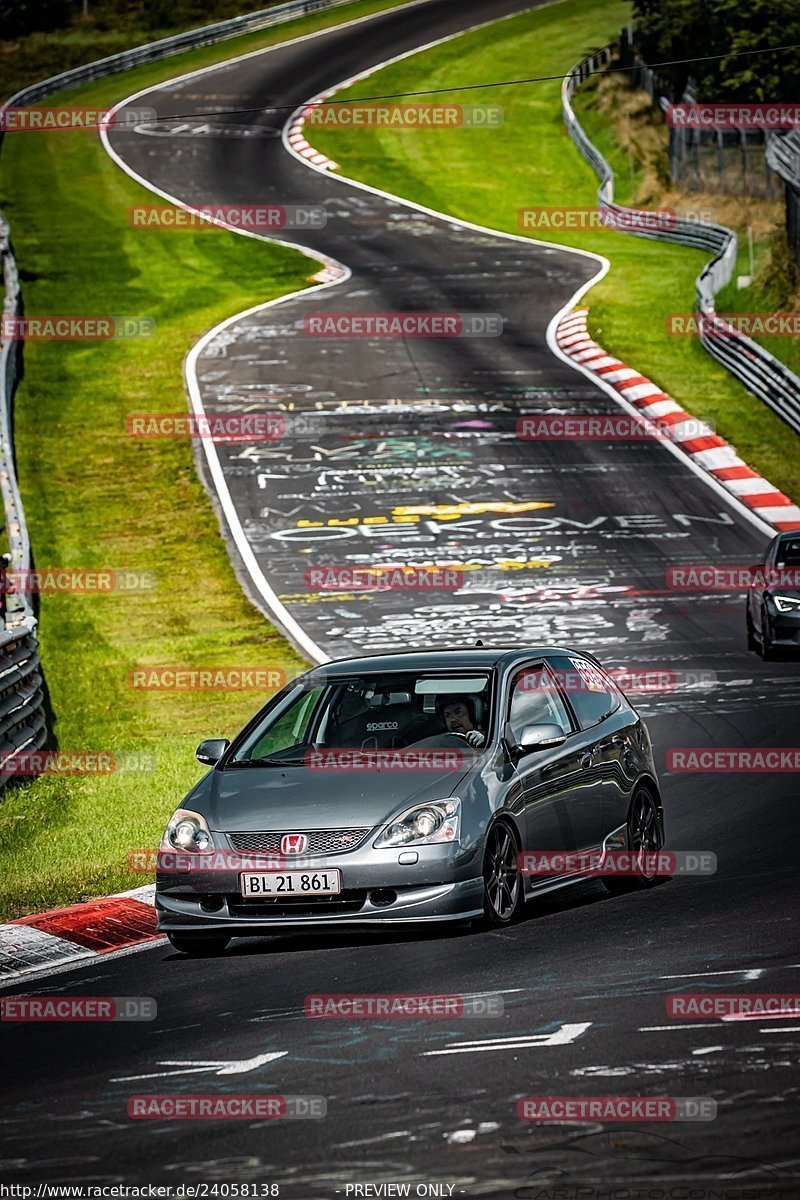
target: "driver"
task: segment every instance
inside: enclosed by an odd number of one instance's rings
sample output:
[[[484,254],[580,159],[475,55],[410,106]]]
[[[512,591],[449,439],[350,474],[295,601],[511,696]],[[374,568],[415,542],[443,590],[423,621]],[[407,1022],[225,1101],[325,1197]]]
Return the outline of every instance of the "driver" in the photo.
[[[486,740],[485,733],[474,718],[474,705],[471,697],[465,695],[448,698],[441,706],[441,714],[448,732],[459,736],[463,736],[470,746],[477,748],[483,746]]]

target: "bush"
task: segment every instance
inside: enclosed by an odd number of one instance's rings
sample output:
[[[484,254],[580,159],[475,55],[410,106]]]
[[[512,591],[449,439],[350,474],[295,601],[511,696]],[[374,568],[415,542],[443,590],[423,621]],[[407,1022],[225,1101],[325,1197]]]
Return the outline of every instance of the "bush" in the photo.
[[[718,98],[725,101],[796,101],[800,82],[800,50],[734,57],[745,52],[763,50],[769,47],[800,44],[800,7],[795,0],[750,0],[746,5],[737,0],[633,0],[637,47],[647,63],[696,58],[702,54],[726,56],[715,61],[695,62],[659,69],[659,74],[669,79],[678,95],[682,94],[690,77],[696,81],[698,94],[707,100]]]
[[[72,7],[68,0],[0,0],[0,38],[15,38],[37,31],[60,28],[68,23],[73,13]]]

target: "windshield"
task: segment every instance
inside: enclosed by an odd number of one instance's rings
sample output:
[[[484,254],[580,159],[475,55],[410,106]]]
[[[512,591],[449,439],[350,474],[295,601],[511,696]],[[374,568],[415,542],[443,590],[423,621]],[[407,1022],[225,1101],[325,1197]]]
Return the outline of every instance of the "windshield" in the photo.
[[[780,542],[777,550],[776,561],[776,566],[790,566],[795,567],[800,566],[800,538],[787,539]]]
[[[299,684],[250,734],[238,751],[232,763],[264,761],[301,763],[307,751],[328,748],[345,748],[361,750],[396,749],[410,747],[458,747],[467,754],[476,752],[486,743],[490,722],[488,673],[455,674],[406,672],[342,677],[319,683]]]

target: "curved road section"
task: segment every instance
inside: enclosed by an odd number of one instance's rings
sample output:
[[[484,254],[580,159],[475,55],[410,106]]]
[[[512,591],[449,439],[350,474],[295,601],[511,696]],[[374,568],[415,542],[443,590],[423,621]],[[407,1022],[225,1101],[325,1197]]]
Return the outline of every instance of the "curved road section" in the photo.
[[[717,854],[715,876],[678,876],[647,893],[610,898],[596,882],[541,904],[515,928],[477,936],[379,935],[242,940],[217,961],[186,961],[163,945],[71,970],[39,986],[49,991],[157,998],[158,1021],[95,1027],[15,1026],[17,1053],[5,1076],[21,1103],[4,1121],[18,1180],[55,1182],[280,1185],[280,1195],[305,1199],[392,1195],[599,1198],[613,1182],[641,1197],[796,1195],[797,1020],[669,1020],[664,1005],[670,992],[797,993],[797,966],[786,952],[796,899],[796,775],[663,773],[669,845]],[[659,443],[522,441],[515,430],[520,416],[615,410],[611,399],[548,352],[544,333],[551,318],[598,269],[587,257],[470,229],[308,169],[280,147],[277,105],[296,104],[391,56],[524,6],[507,0],[433,0],[165,84],[138,99],[175,122],[110,135],[112,152],[153,189],[189,205],[275,203],[325,206],[325,228],[277,234],[347,268],[339,282],[238,317],[204,340],[195,358],[200,400],[208,413],[275,410],[319,423],[273,444],[215,444],[205,466],[252,594],[317,658],[405,644],[557,639],[596,649],[609,664],[709,670],[715,682],[647,700],[659,765],[671,747],[792,746],[798,726],[797,667],[746,655],[739,597],[683,594],[665,585],[666,569],[681,564],[752,562],[768,535]],[[534,1125],[515,1115],[521,1095],[711,1097],[717,1119],[642,1126]],[[126,1118],[131,1094],[222,1092],[325,1096],[328,1116],[318,1121],[147,1122]],[[506,1012],[483,1020],[309,1020],[304,998],[320,993],[502,993]],[[307,318],[318,313],[421,312],[500,314],[502,337],[337,340],[308,336]],[[463,587],[428,594],[338,592],[309,586],[308,567],[467,564]],[[259,117],[204,117],[215,106],[259,109]]]
[[[187,205],[271,205],[325,210],[325,227],[276,231],[275,238],[305,245],[320,258],[328,285],[233,319],[205,338],[189,364],[196,404],[208,413],[277,412],[285,416],[285,434],[272,442],[205,444],[204,473],[212,491],[225,499],[235,552],[250,592],[313,658],[340,657],[365,649],[487,641],[567,641],[622,661],[656,661],[720,632],[719,604],[692,604],[688,623],[685,596],[666,587],[666,569],[674,563],[752,560],[765,542],[764,530],[658,442],[528,441],[517,436],[520,418],[560,414],[621,412],[611,399],[550,352],[544,336],[550,319],[599,271],[594,257],[476,230],[312,170],[285,151],[277,134],[292,106],[387,58],[530,4],[496,0],[432,1],[167,83],[132,100],[173,121],[110,133],[110,148],[127,169],[156,191]],[[397,313],[485,315],[477,335],[422,337],[318,336],[323,316],[351,318]],[[391,567],[451,567],[450,575],[413,591],[348,589],[346,572]],[[724,623],[728,649],[741,643],[739,611]],[[208,116],[217,108],[256,109],[256,115]],[[500,128],[496,136],[514,137],[513,125]]]

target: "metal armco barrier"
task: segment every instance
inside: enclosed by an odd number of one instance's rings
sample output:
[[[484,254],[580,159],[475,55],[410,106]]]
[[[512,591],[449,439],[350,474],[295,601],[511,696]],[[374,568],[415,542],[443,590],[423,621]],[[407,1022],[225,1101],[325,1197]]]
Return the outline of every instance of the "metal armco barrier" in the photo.
[[[564,79],[562,85],[562,112],[571,138],[599,178],[598,207],[616,216],[614,228],[642,237],[681,244],[710,251],[714,255],[696,279],[696,311],[703,318],[699,335],[704,348],[723,365],[752,393],[772,408],[790,427],[800,434],[800,378],[755,342],[734,330],[715,314],[715,295],[732,280],[737,258],[737,240],[734,231],[720,225],[678,217],[667,227],[642,228],[635,224],[637,211],[614,203],[614,174],[607,161],[587,137],[574,113],[572,99],[581,83],[608,63],[612,56],[612,47],[608,46],[583,60]]]
[[[800,264],[800,130],[792,129],[785,133],[771,131],[767,134],[766,155],[768,164],[785,183],[786,219],[787,241],[795,259]]]
[[[47,735],[43,698],[43,683],[35,629],[35,618],[27,617],[18,626],[0,632],[0,785],[10,777],[6,766],[9,755],[25,750],[42,748]]]
[[[43,686],[36,636],[36,620],[27,594],[5,595],[5,612],[0,633],[0,785],[6,781],[8,774],[3,765],[10,753],[25,749],[42,747],[46,737]],[[18,369],[18,346],[13,340],[2,337],[0,341],[0,492],[3,502],[12,570],[27,570],[30,565],[30,544],[15,472],[13,441],[11,429],[11,408]],[[4,290],[3,315],[14,317],[20,314],[20,292],[17,272],[9,242],[8,227],[0,216],[0,252]]]
[[[11,777],[3,765],[12,753],[44,746],[47,735],[43,685],[36,633],[37,621],[27,595],[7,594],[4,619],[0,621],[0,787]],[[189,31],[104,58],[54,76],[16,92],[3,107],[19,107],[31,104],[52,94],[187,50],[202,47],[234,36],[291,20],[295,17],[343,5],[351,0],[291,0],[291,2]],[[0,337],[0,485],[11,557],[11,570],[30,569],[30,544],[15,471],[11,412],[14,390],[18,380],[19,348],[15,341]],[[18,274],[11,249],[9,227],[0,213],[0,251],[4,289],[3,314],[10,317],[22,313]],[[3,135],[0,126],[0,148]]]

